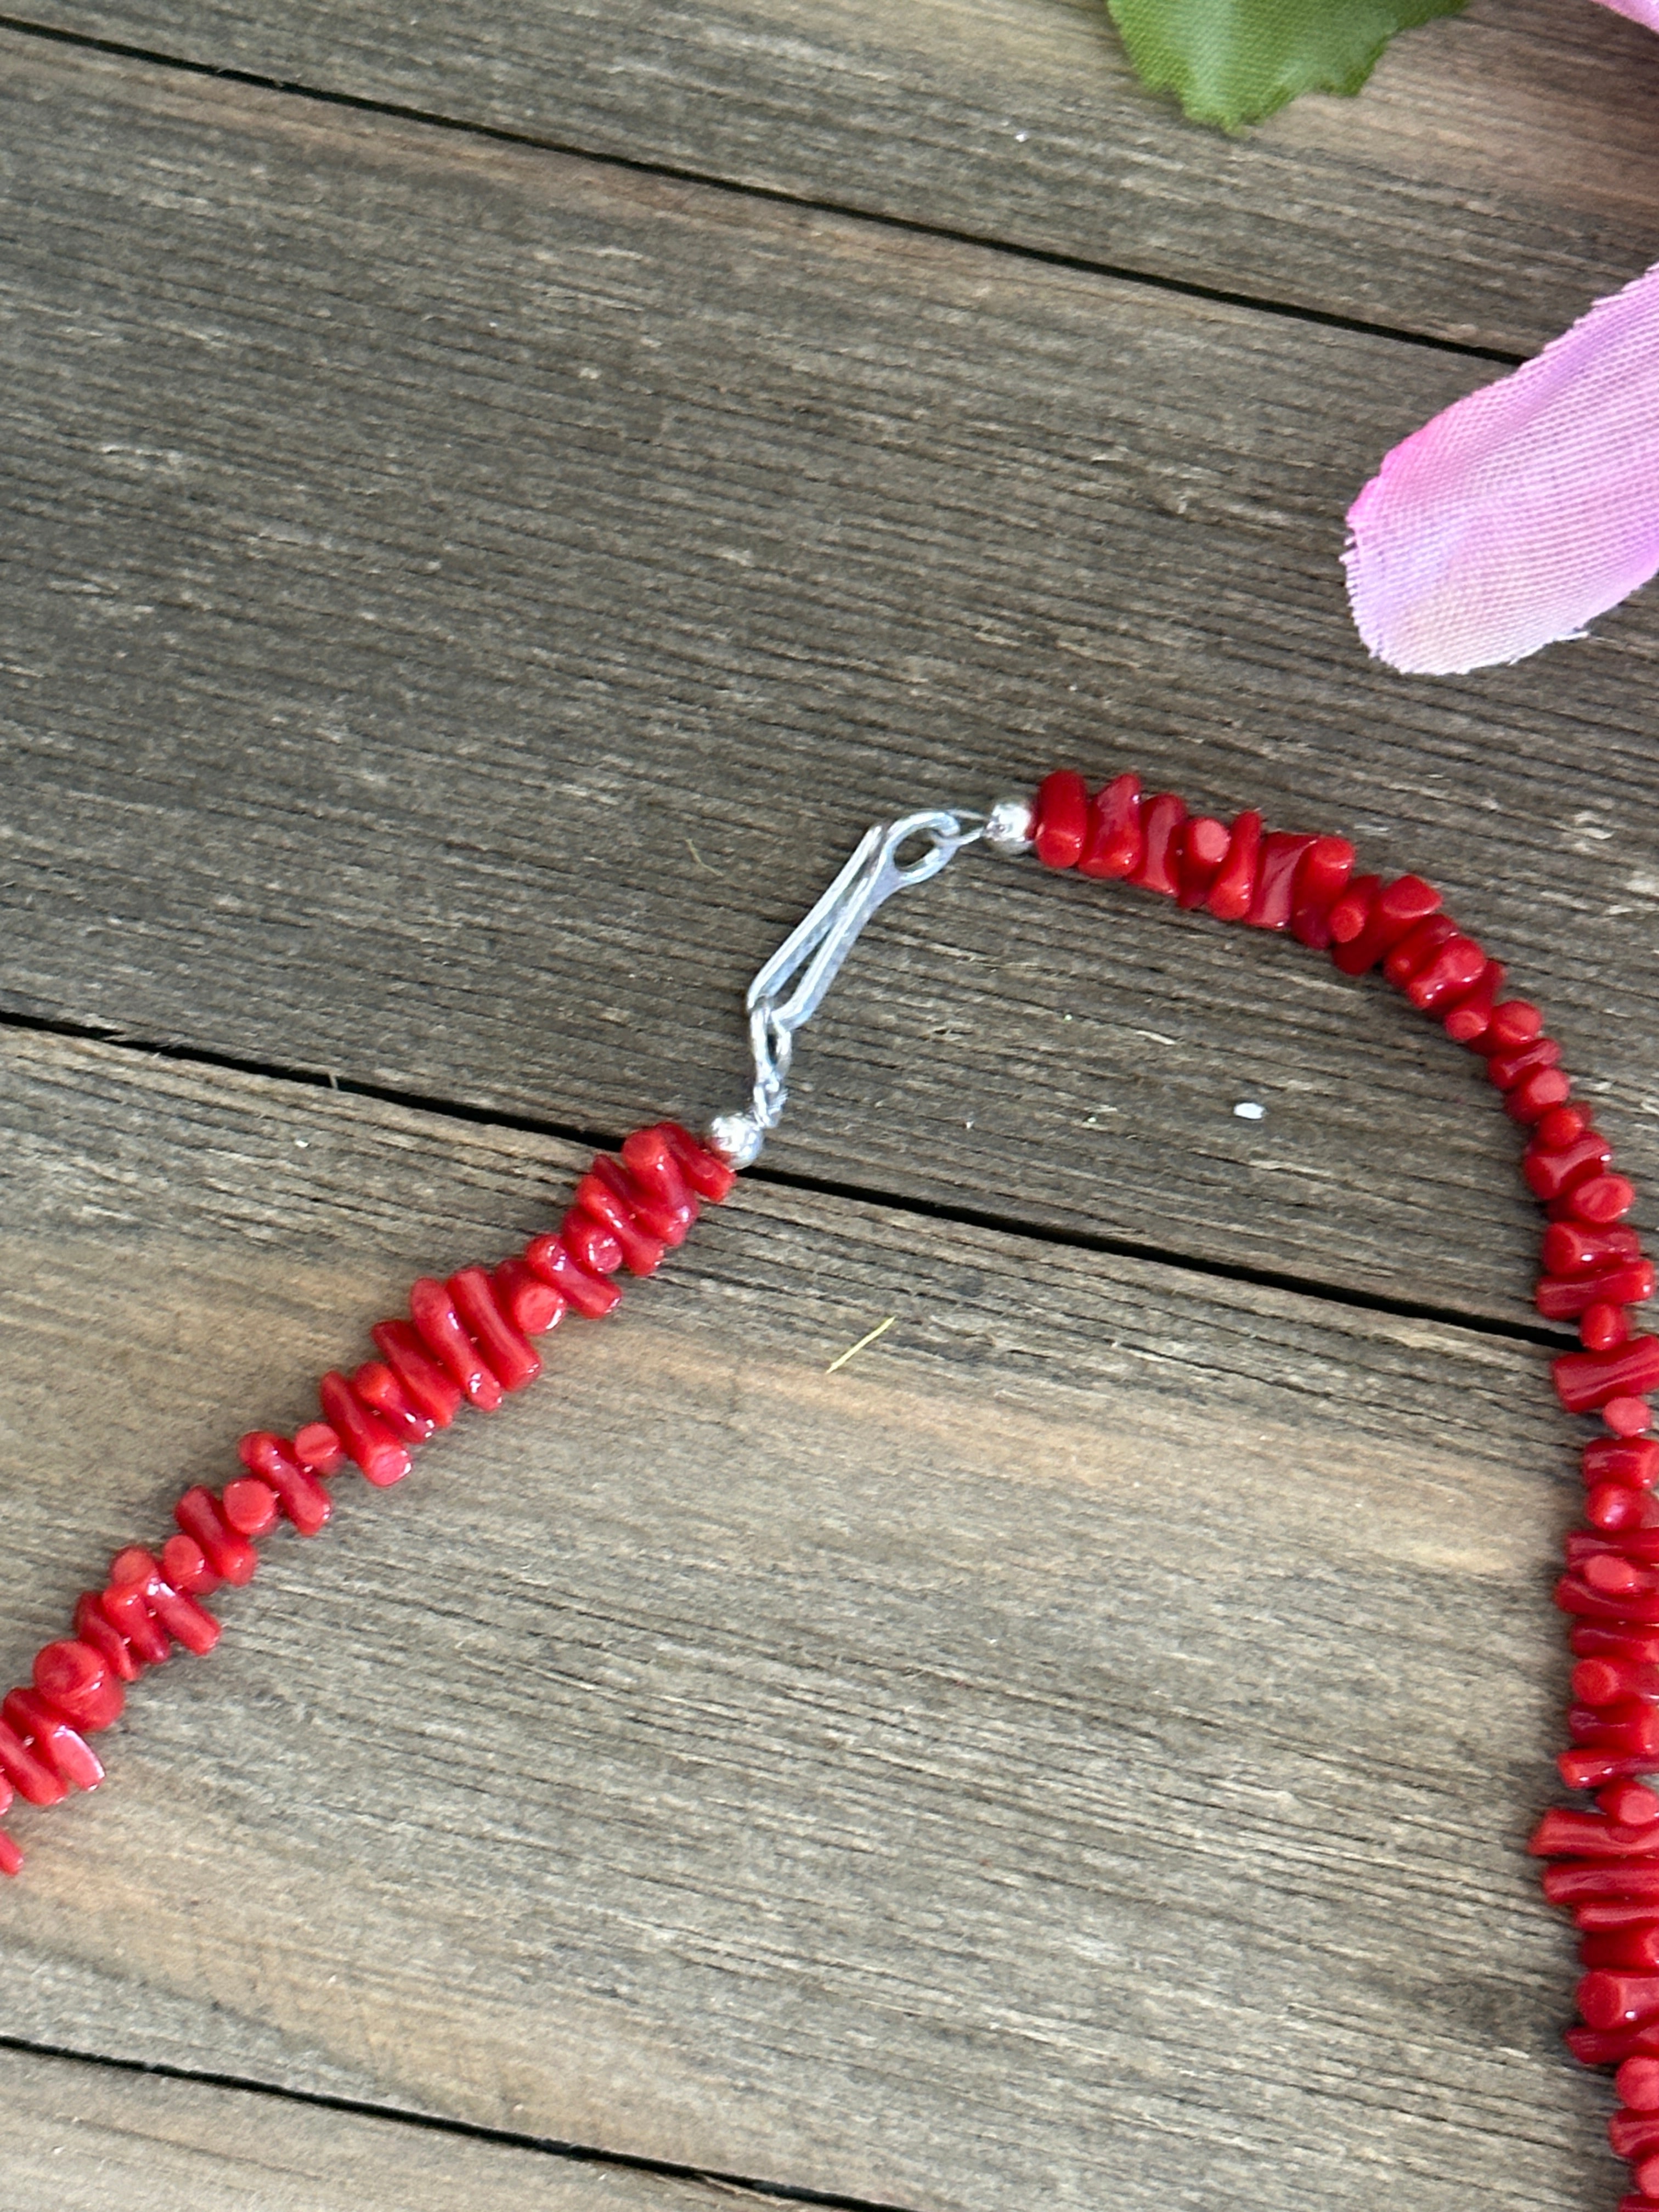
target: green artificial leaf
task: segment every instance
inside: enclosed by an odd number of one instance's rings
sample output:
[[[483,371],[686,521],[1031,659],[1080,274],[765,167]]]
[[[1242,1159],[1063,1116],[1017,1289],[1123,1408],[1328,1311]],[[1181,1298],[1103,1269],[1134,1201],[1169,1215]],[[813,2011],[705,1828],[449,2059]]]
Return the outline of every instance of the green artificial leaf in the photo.
[[[1461,10],[1466,0],[1106,0],[1135,68],[1151,88],[1174,91],[1189,118],[1232,130],[1264,118],[1304,91],[1316,88],[1352,95],[1364,84],[1390,38],[1401,30]]]

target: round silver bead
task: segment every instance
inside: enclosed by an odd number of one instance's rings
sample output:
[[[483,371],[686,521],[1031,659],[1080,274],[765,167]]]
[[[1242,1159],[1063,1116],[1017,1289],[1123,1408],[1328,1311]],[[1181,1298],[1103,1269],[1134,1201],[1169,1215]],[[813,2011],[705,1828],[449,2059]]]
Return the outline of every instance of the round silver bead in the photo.
[[[1030,802],[1023,797],[1005,797],[995,801],[987,817],[983,841],[993,852],[1006,857],[1017,857],[1031,849],[1034,813]]]
[[[708,1146],[734,1170],[741,1170],[753,1164],[763,1147],[767,1132],[752,1114],[744,1112],[719,1115],[709,1122],[706,1133]]]

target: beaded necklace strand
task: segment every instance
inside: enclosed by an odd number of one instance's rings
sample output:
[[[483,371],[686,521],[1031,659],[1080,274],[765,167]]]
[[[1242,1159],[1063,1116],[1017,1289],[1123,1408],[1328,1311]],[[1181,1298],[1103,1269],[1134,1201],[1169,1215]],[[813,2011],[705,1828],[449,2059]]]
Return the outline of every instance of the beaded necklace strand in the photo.
[[[329,1480],[349,1462],[378,1487],[402,1480],[416,1449],[467,1405],[489,1413],[542,1371],[535,1346],[569,1311],[598,1321],[619,1304],[618,1272],[646,1277],[684,1239],[703,1202],[721,1202],[782,1114],[794,1033],[815,1012],[860,931],[887,896],[927,880],[970,842],[1093,878],[1116,878],[1227,921],[1288,933],[1355,977],[1375,968],[1454,1039],[1480,1055],[1510,1115],[1528,1132],[1521,1172],[1547,1218],[1534,1304],[1547,1320],[1577,1322],[1582,1348],[1553,1359],[1554,1388],[1569,1413],[1598,1415],[1602,1431],[1583,1445],[1585,1526],[1569,1532],[1555,1603],[1573,1620],[1570,1747],[1556,1759],[1564,1784],[1591,1802],[1547,1811],[1529,1841],[1550,1903],[1569,1909],[1580,1932],[1579,2020],[1565,2039],[1586,2066],[1614,2066],[1620,2104],[1607,2129],[1636,2185],[1619,2212],[1659,2212],[1659,1796],[1638,1778],[1659,1772],[1659,1446],[1646,1394],[1659,1385],[1659,1336],[1633,1334],[1630,1310],[1653,1297],[1656,1273],[1626,1220],[1636,1197],[1572,1088],[1535,1006],[1503,994],[1505,969],[1443,912],[1440,894],[1417,876],[1355,875],[1355,848],[1344,838],[1267,831],[1254,811],[1224,823],[1124,773],[1091,795],[1080,775],[1060,770],[1027,799],[1002,799],[986,817],[941,810],[872,829],[814,908],[757,975],[747,997],[756,1079],[748,1106],[714,1119],[702,1140],[672,1121],[642,1127],[591,1164],[559,1226],[498,1264],[414,1283],[406,1313],[370,1329],[378,1358],[320,1379],[319,1416],[289,1437],[256,1429],[236,1444],[244,1473],[218,1492],[194,1484],[176,1502],[173,1530],[155,1550],[128,1547],[74,1608],[74,1634],[35,1655],[30,1683],[0,1699],[0,1814],[17,1798],[46,1807],[105,1778],[88,1738],[119,1717],[127,1686],[179,1647],[205,1656],[222,1632],[203,1598],[257,1571],[257,1542],[286,1520],[301,1536],[315,1536],[331,1517]],[[17,1875],[24,1861],[14,1838],[0,1828],[0,1874]]]

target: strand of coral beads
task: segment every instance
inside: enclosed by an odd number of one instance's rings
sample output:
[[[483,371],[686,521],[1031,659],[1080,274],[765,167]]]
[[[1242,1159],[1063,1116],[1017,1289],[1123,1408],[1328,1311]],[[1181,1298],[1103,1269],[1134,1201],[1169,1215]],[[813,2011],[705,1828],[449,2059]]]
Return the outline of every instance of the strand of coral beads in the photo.
[[[42,1807],[99,1784],[104,1769],[85,1738],[109,1726],[123,1711],[125,1687],[179,1647],[202,1656],[216,1647],[221,1624],[200,1601],[224,1583],[246,1584],[258,1567],[256,1542],[286,1520],[301,1537],[317,1534],[333,1510],[327,1480],[350,1461],[374,1486],[393,1485],[410,1471],[412,1450],[453,1421],[465,1401],[487,1413],[538,1376],[542,1362],[530,1340],[550,1331],[568,1309],[593,1320],[611,1313],[621,1298],[616,1272],[647,1276],[684,1237],[703,1200],[723,1200],[735,1180],[732,1168],[677,1124],[665,1122],[630,1134],[617,1158],[601,1154],[579,1183],[557,1233],[538,1236],[491,1272],[469,1266],[444,1281],[423,1278],[411,1287],[408,1316],[382,1322],[369,1333],[380,1358],[320,1380],[320,1416],[290,1438],[261,1430],[243,1436],[236,1449],[245,1473],[217,1493],[198,1484],[185,1490],[174,1508],[175,1529],[155,1551],[131,1547],[117,1554],[103,1589],[82,1594],[74,1613],[74,1637],[46,1644],[34,1657],[30,1687],[13,1689],[0,1703],[0,1814],[17,1797]],[[0,1872],[16,1875],[23,1860],[15,1839],[0,1829]]]
[[[1656,1272],[1625,1220],[1635,1199],[1585,1106],[1573,1103],[1560,1053],[1530,1002],[1501,997],[1505,970],[1442,910],[1441,896],[1419,878],[1355,874],[1355,849],[1342,838],[1265,832],[1261,816],[1194,817],[1174,793],[1149,796],[1126,774],[1091,796],[1081,777],[1065,771],[1046,779],[1032,807],[1006,801],[993,816],[988,837],[1005,852],[1030,842],[1047,866],[1124,880],[1224,920],[1290,933],[1355,977],[1376,967],[1415,1006],[1480,1056],[1511,1117],[1528,1132],[1521,1171],[1547,1217],[1536,1307],[1551,1322],[1577,1322],[1583,1346],[1553,1361],[1554,1386],[1570,1413],[1598,1414],[1605,1430],[1583,1447],[1586,1527],[1570,1532],[1556,1603],[1574,1619],[1571,1747],[1557,1762],[1569,1788],[1594,1794],[1593,1806],[1551,1810],[1530,1838],[1530,1851],[1555,1861],[1543,1875],[1546,1896],[1574,1913],[1587,1970],[1576,1993],[1583,2022],[1565,2039],[1585,2064],[1615,2064],[1621,2106],[1608,2124],[1613,2149],[1632,2165],[1636,2188],[1620,2212],[1659,2212],[1659,1797],[1636,1778],[1659,1771],[1659,1448],[1646,1394],[1659,1384],[1659,1337],[1633,1334],[1630,1311],[1653,1297]]]

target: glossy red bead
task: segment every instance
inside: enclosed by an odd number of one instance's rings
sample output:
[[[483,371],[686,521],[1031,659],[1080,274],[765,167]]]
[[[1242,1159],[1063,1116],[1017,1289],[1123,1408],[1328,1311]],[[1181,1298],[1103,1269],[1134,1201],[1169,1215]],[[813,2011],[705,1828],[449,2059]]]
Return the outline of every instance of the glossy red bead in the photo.
[[[413,1449],[429,1439],[439,1425],[414,1401],[389,1364],[383,1361],[368,1361],[357,1367],[349,1378],[350,1390],[362,1405],[376,1416],[406,1449]]]
[[[1382,959],[1417,925],[1440,908],[1440,894],[1419,878],[1407,875],[1382,885],[1370,901],[1358,935],[1346,939],[1337,925],[1343,904],[1333,910],[1333,961],[1340,972],[1352,976],[1366,972]]]
[[[238,1534],[249,1540],[263,1537],[274,1529],[279,1518],[279,1499],[275,1488],[259,1479],[246,1477],[228,1483],[221,1495],[220,1509],[226,1523]]]
[[[1356,855],[1351,842],[1338,837],[1316,837],[1307,848],[1297,869],[1291,896],[1291,933],[1298,941],[1316,950],[1328,950],[1332,941],[1330,914],[1349,885]]]
[[[1187,817],[1183,801],[1173,793],[1161,793],[1145,802],[1141,820],[1143,843],[1140,860],[1130,879],[1139,887],[1173,897],[1180,891],[1176,864],[1179,831]]]
[[[433,1358],[422,1337],[410,1322],[394,1320],[380,1322],[369,1332],[372,1340],[398,1380],[411,1404],[437,1427],[450,1425],[465,1401],[463,1391],[447,1370]]]
[[[1406,997],[1419,1011],[1434,1013],[1460,1000],[1479,977],[1486,964],[1485,952],[1475,940],[1458,934],[1448,939],[1433,957],[1412,975],[1404,987]]]
[[[1610,2116],[1607,2125],[1609,2142],[1617,2155],[1628,2160],[1638,2160],[1659,2149],[1659,2113],[1646,2113],[1626,2110]],[[1645,1958],[1628,1962],[1638,1971],[1659,1972],[1659,1960]],[[1635,1930],[1624,1940],[1627,1945],[1635,1940]]]
[[[1595,1484],[1589,1491],[1585,1500],[1585,1515],[1591,1526],[1607,1535],[1624,1531],[1659,1528],[1659,1505],[1650,1491],[1634,1488],[1622,1483],[1610,1481]]]
[[[294,1455],[306,1472],[316,1477],[331,1477],[346,1464],[347,1456],[341,1437],[329,1422],[319,1419],[301,1425],[293,1439]]]
[[[1605,2031],[1641,2024],[1659,2015],[1659,1977],[1634,1976],[1600,1971],[1587,1974],[1579,1983],[1576,1995],[1580,2015],[1589,2027]]]
[[[1496,1053],[1488,1056],[1485,1067],[1489,1080],[1501,1091],[1507,1091],[1529,1074],[1559,1066],[1562,1049],[1555,1040],[1540,1036],[1512,1053]]]
[[[160,1550],[160,1565],[163,1577],[174,1589],[191,1596],[209,1595],[222,1586],[222,1578],[212,1570],[200,1545],[190,1537],[179,1532],[166,1540]]]
[[[1522,1174],[1534,1196],[1544,1203],[1558,1199],[1578,1183],[1604,1170],[1613,1157],[1611,1146],[1598,1133],[1589,1129],[1565,1146],[1547,1150],[1534,1143],[1522,1159]],[[1571,1110],[1557,1106],[1543,1115],[1539,1127],[1562,1114]]]
[[[1601,1419],[1618,1438],[1633,1440],[1641,1437],[1653,1426],[1652,1408],[1646,1400],[1636,1397],[1619,1396],[1606,1402],[1601,1409]]]
[[[32,1680],[38,1693],[76,1729],[95,1733],[108,1727],[120,1716],[125,1699],[121,1680],[101,1651],[78,1638],[48,1644],[37,1653],[32,1666]]]
[[[1624,1176],[1607,1172],[1585,1179],[1550,1206],[1552,1219],[1577,1221],[1592,1227],[1607,1227],[1620,1221],[1635,1204],[1635,1191]]]
[[[1635,1231],[1620,1227],[1599,1227],[1579,1221],[1551,1221],[1542,1239],[1543,1266],[1547,1275],[1560,1277],[1577,1275],[1616,1263],[1642,1259],[1640,1239]]]
[[[592,1276],[608,1276],[623,1266],[623,1244],[601,1219],[579,1206],[574,1206],[562,1217],[558,1238],[581,1272]],[[532,1266],[537,1265],[531,1246],[526,1248],[526,1258]]]
[[[1206,902],[1209,912],[1220,921],[1243,921],[1249,914],[1255,896],[1262,839],[1262,817],[1249,809],[1234,817],[1226,855],[1210,887]]]
[[[1626,2060],[1620,2067],[1615,2080],[1615,2087],[1625,2106],[1633,2111],[1659,2112],[1659,2056],[1640,2056]]]
[[[164,1577],[155,1559],[140,1547],[131,1547],[118,1553],[112,1565],[110,1582],[100,1601],[112,1620],[145,1658],[155,1662],[169,1656],[169,1637],[198,1656],[207,1656],[220,1639],[220,1623],[190,1596],[175,1589]]]
[[[1613,1821],[1632,1829],[1646,1827],[1659,1821],[1659,1793],[1646,1786],[1634,1784],[1614,1784],[1598,1794],[1598,1808]]]
[[[1593,1905],[1626,1904],[1639,1907],[1644,1914],[1659,1899],[1659,1865],[1650,1860],[1627,1861],[1602,1859],[1576,1864],[1554,1864],[1543,1870],[1540,1885],[1547,1902],[1578,1912]]]
[[[698,1216],[698,1201],[665,1130],[659,1126],[632,1132],[621,1146],[621,1164],[640,1201],[649,1208],[653,1223],[663,1224],[661,1232],[671,1246],[678,1246]]]
[[[598,1163],[577,1185],[573,1212],[578,1218],[585,1214],[607,1232],[620,1249],[623,1262],[631,1274],[642,1277],[653,1273],[666,1252],[664,1242],[643,1231],[627,1197],[599,1171]],[[569,1243],[573,1218],[568,1213],[560,1231]]]
[[[412,1464],[408,1452],[389,1427],[357,1397],[344,1376],[331,1370],[319,1382],[319,1395],[325,1416],[339,1436],[347,1453],[369,1482],[377,1486],[388,1486],[406,1476]]]
[[[622,1297],[621,1288],[605,1279],[605,1270],[596,1273],[579,1262],[560,1236],[544,1235],[532,1239],[523,1254],[526,1266],[562,1293],[572,1308],[589,1319],[600,1319],[613,1310]],[[611,1242],[616,1254],[614,1266],[621,1266],[621,1252]],[[578,1217],[599,1235],[599,1226]]]
[[[620,1160],[605,1153],[594,1158],[588,1176],[578,1188],[577,1197],[580,1203],[591,1179],[601,1182],[623,1210],[623,1218],[640,1234],[667,1250],[680,1244],[695,1217],[695,1210],[689,1203],[675,1209],[658,1203],[638,1182]],[[631,1267],[627,1237],[623,1237],[624,1263]]]
[[[1382,962],[1382,973],[1387,982],[1401,988],[1425,966],[1447,943],[1458,938],[1458,927],[1449,915],[1437,911],[1410,929]]]
[[[1119,775],[1099,793],[1091,805],[1089,827],[1079,868],[1082,874],[1094,878],[1133,878],[1141,866],[1145,848],[1141,788],[1139,778],[1131,772]]]
[[[1504,985],[1506,972],[1503,963],[1490,959],[1469,991],[1460,996],[1443,1016],[1443,1027],[1452,1040],[1478,1052],[1485,1049],[1488,1029],[1498,996]]]
[[[46,1806],[60,1802],[68,1793],[68,1784],[29,1741],[27,1729],[21,1731],[3,1717],[4,1705],[0,1704],[0,1775],[13,1791],[30,1804]]]
[[[542,1370],[542,1362],[525,1336],[505,1317],[495,1300],[489,1275],[481,1267],[465,1267],[448,1279],[447,1288],[461,1321],[483,1355],[488,1365],[505,1391],[517,1391],[536,1378]]]
[[[564,1295],[533,1272],[524,1259],[514,1256],[502,1261],[495,1268],[492,1279],[498,1304],[511,1323],[526,1335],[542,1334],[556,1326],[567,1309]]]
[[[1588,1967],[1659,1973],[1659,1919],[1651,1919],[1617,1930],[1583,1935],[1577,1949],[1581,1963]],[[1659,2120],[1655,2120],[1656,2130],[1659,2130]]]
[[[77,1729],[33,1690],[13,1689],[0,1702],[0,1720],[27,1744],[35,1757],[65,1786],[87,1790],[98,1787],[105,1778],[103,1766]]]
[[[1628,1825],[1612,1821],[1601,1814],[1557,1808],[1546,1811],[1529,1838],[1527,1848],[1532,1856],[1597,1859],[1650,1856],[1659,1867],[1659,1837],[1650,1821]]]
[[[1540,1278],[1534,1291],[1536,1310],[1546,1318],[1559,1321],[1579,1319],[1594,1307],[1605,1304],[1620,1306],[1644,1304],[1653,1297],[1656,1281],[1655,1270],[1647,1260],[1638,1260],[1574,1276]]]
[[[1072,771],[1056,771],[1044,779],[1035,797],[1032,839],[1038,860],[1049,868],[1067,869],[1075,866],[1082,855],[1089,820],[1089,796],[1083,777]]]
[[[1304,858],[1317,841],[1308,835],[1273,832],[1263,837],[1255,872],[1255,888],[1249,908],[1243,919],[1249,927],[1287,932],[1292,925],[1297,882]]]
[[[24,1863],[24,1855],[10,1836],[0,1830],[0,1876],[15,1877],[21,1872]],[[6,1802],[9,1802],[9,1792],[8,1789]],[[4,1804],[0,1802],[0,1811],[3,1811]]]
[[[1552,1376],[1561,1402],[1569,1413],[1588,1413],[1622,1395],[1637,1395],[1659,1384],[1659,1338],[1642,1335],[1606,1352],[1586,1352],[1565,1354],[1552,1361]]]
[[[677,1122],[670,1121],[655,1125],[675,1155],[687,1182],[700,1199],[718,1204],[725,1200],[738,1180],[736,1170]]]
[[[1582,1106],[1565,1105],[1554,1109],[1540,1121],[1530,1140],[1529,1152],[1561,1151],[1572,1145],[1591,1129],[1589,1110]]]
[[[501,1387],[456,1315],[452,1299],[442,1283],[424,1277],[410,1286],[410,1306],[414,1325],[422,1342],[474,1406],[483,1411],[495,1411],[503,1401]]]
[[[1583,1747],[1653,1760],[1659,1758],[1659,1709],[1645,1700],[1634,1699],[1605,1709],[1575,1706],[1569,1708],[1568,1727],[1574,1743]]]
[[[77,1599],[74,1614],[76,1634],[100,1653],[118,1679],[125,1685],[138,1680],[144,1671],[146,1662],[141,1655],[136,1652],[102,1607],[100,1592],[85,1591]]]
[[[1200,817],[1188,819],[1181,833],[1176,872],[1179,884],[1178,903],[1185,909],[1194,909],[1205,903],[1211,885],[1226,855],[1231,836],[1225,825],[1214,817]]]
[[[1494,1009],[1486,1036],[1487,1051],[1500,1054],[1514,1054],[1540,1036],[1543,1020],[1538,1008],[1528,1001],[1517,1000],[1502,1003]]]
[[[331,1498],[321,1482],[301,1468],[287,1441],[270,1431],[251,1431],[240,1437],[237,1446],[238,1456],[248,1471],[270,1485],[279,1498],[283,1512],[301,1535],[310,1537],[319,1532],[331,1516]]]
[[[174,1518],[181,1532],[194,1540],[199,1547],[213,1572],[233,1585],[246,1584],[257,1570],[259,1557],[252,1546],[228,1523],[218,1500],[203,1486],[193,1486],[184,1492],[174,1507]]]

